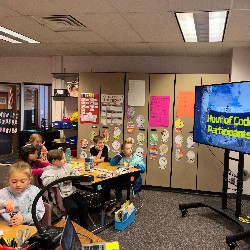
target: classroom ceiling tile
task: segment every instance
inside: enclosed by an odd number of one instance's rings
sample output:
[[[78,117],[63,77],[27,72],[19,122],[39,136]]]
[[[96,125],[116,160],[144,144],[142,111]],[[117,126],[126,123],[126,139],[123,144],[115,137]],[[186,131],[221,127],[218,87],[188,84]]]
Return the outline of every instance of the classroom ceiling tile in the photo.
[[[109,1],[113,7],[114,6],[119,12],[128,13],[140,13],[165,12],[170,11],[168,1],[164,0],[145,0],[141,1],[127,0],[126,1],[122,0],[109,0]]]
[[[179,28],[177,22],[173,13],[167,12],[169,13],[161,13],[157,14],[155,13],[151,14],[147,13],[129,13],[124,15],[127,21],[140,36],[146,42],[179,42],[183,41],[183,39]]]

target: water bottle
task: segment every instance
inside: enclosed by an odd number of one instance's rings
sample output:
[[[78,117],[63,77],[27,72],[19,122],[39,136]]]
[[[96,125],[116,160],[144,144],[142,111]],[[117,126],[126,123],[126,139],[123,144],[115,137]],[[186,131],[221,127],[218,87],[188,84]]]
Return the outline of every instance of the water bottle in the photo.
[[[43,161],[47,161],[47,150],[45,146],[44,145],[41,149],[41,160]]]
[[[92,157],[90,157],[90,161],[89,166],[90,164],[90,169],[94,168],[94,158]]]
[[[85,171],[89,171],[90,169],[90,158],[85,158]]]
[[[71,158],[71,149],[70,148],[66,148],[65,156],[66,158],[66,162],[70,162]]]

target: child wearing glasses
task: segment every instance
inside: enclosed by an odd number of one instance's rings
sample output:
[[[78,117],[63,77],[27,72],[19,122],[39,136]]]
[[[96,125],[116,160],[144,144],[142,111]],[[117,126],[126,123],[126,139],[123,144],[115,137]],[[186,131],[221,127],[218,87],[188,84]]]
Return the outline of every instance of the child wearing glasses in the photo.
[[[33,201],[40,190],[36,186],[30,185],[32,177],[30,166],[26,163],[22,161],[18,161],[10,167],[10,169],[7,178],[9,186],[6,187],[0,190],[0,214],[3,219],[8,222],[10,226],[17,226],[21,224],[29,224],[29,225],[33,223],[31,211],[32,207]],[[45,208],[41,197],[38,201],[36,208],[36,215],[38,220],[42,219],[45,212]],[[12,216],[14,211],[16,215]]]
[[[70,218],[72,220],[79,224],[86,229],[88,228],[87,220],[88,214],[88,203],[86,199],[79,193],[77,191],[76,187],[72,185],[72,180],[68,180],[54,185],[59,188],[60,193],[64,207],[65,207]],[[49,150],[47,158],[51,165],[49,167],[45,168],[41,177],[43,185],[48,185],[52,182],[58,179],[68,176],[72,175],[79,176],[79,172],[75,169],[70,168],[66,163],[65,154],[62,150],[59,149]]]
[[[140,170],[140,174],[145,172],[145,163],[144,163],[142,155],[137,153],[133,153],[133,144],[130,143],[126,141],[121,145],[121,153],[117,154],[115,157],[111,158],[110,163],[113,166],[123,166],[126,168],[132,167],[136,168]],[[116,188],[116,203],[115,208],[112,209],[108,214],[112,213],[121,207],[122,193],[122,189],[126,188],[121,185]],[[135,193],[140,191],[142,184],[142,180],[141,175],[140,177],[136,179],[133,183],[134,191]]]

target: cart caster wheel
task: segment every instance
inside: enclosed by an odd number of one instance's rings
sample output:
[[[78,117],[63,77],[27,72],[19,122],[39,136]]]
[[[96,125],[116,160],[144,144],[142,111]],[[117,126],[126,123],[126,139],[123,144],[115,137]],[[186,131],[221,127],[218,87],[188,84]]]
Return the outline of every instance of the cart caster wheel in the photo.
[[[186,217],[188,213],[188,210],[187,209],[183,209],[181,210],[182,216],[182,217]]]
[[[228,245],[230,248],[230,250],[233,250],[238,246],[236,242],[230,242],[232,243],[228,243]]]

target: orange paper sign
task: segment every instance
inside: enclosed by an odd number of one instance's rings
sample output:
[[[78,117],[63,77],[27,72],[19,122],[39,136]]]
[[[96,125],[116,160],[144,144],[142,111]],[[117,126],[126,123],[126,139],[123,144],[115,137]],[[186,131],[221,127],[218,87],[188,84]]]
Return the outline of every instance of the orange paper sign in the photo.
[[[177,103],[177,109],[176,116],[179,117],[194,117],[194,110],[195,96],[195,92],[193,91],[180,91],[178,92]]]

